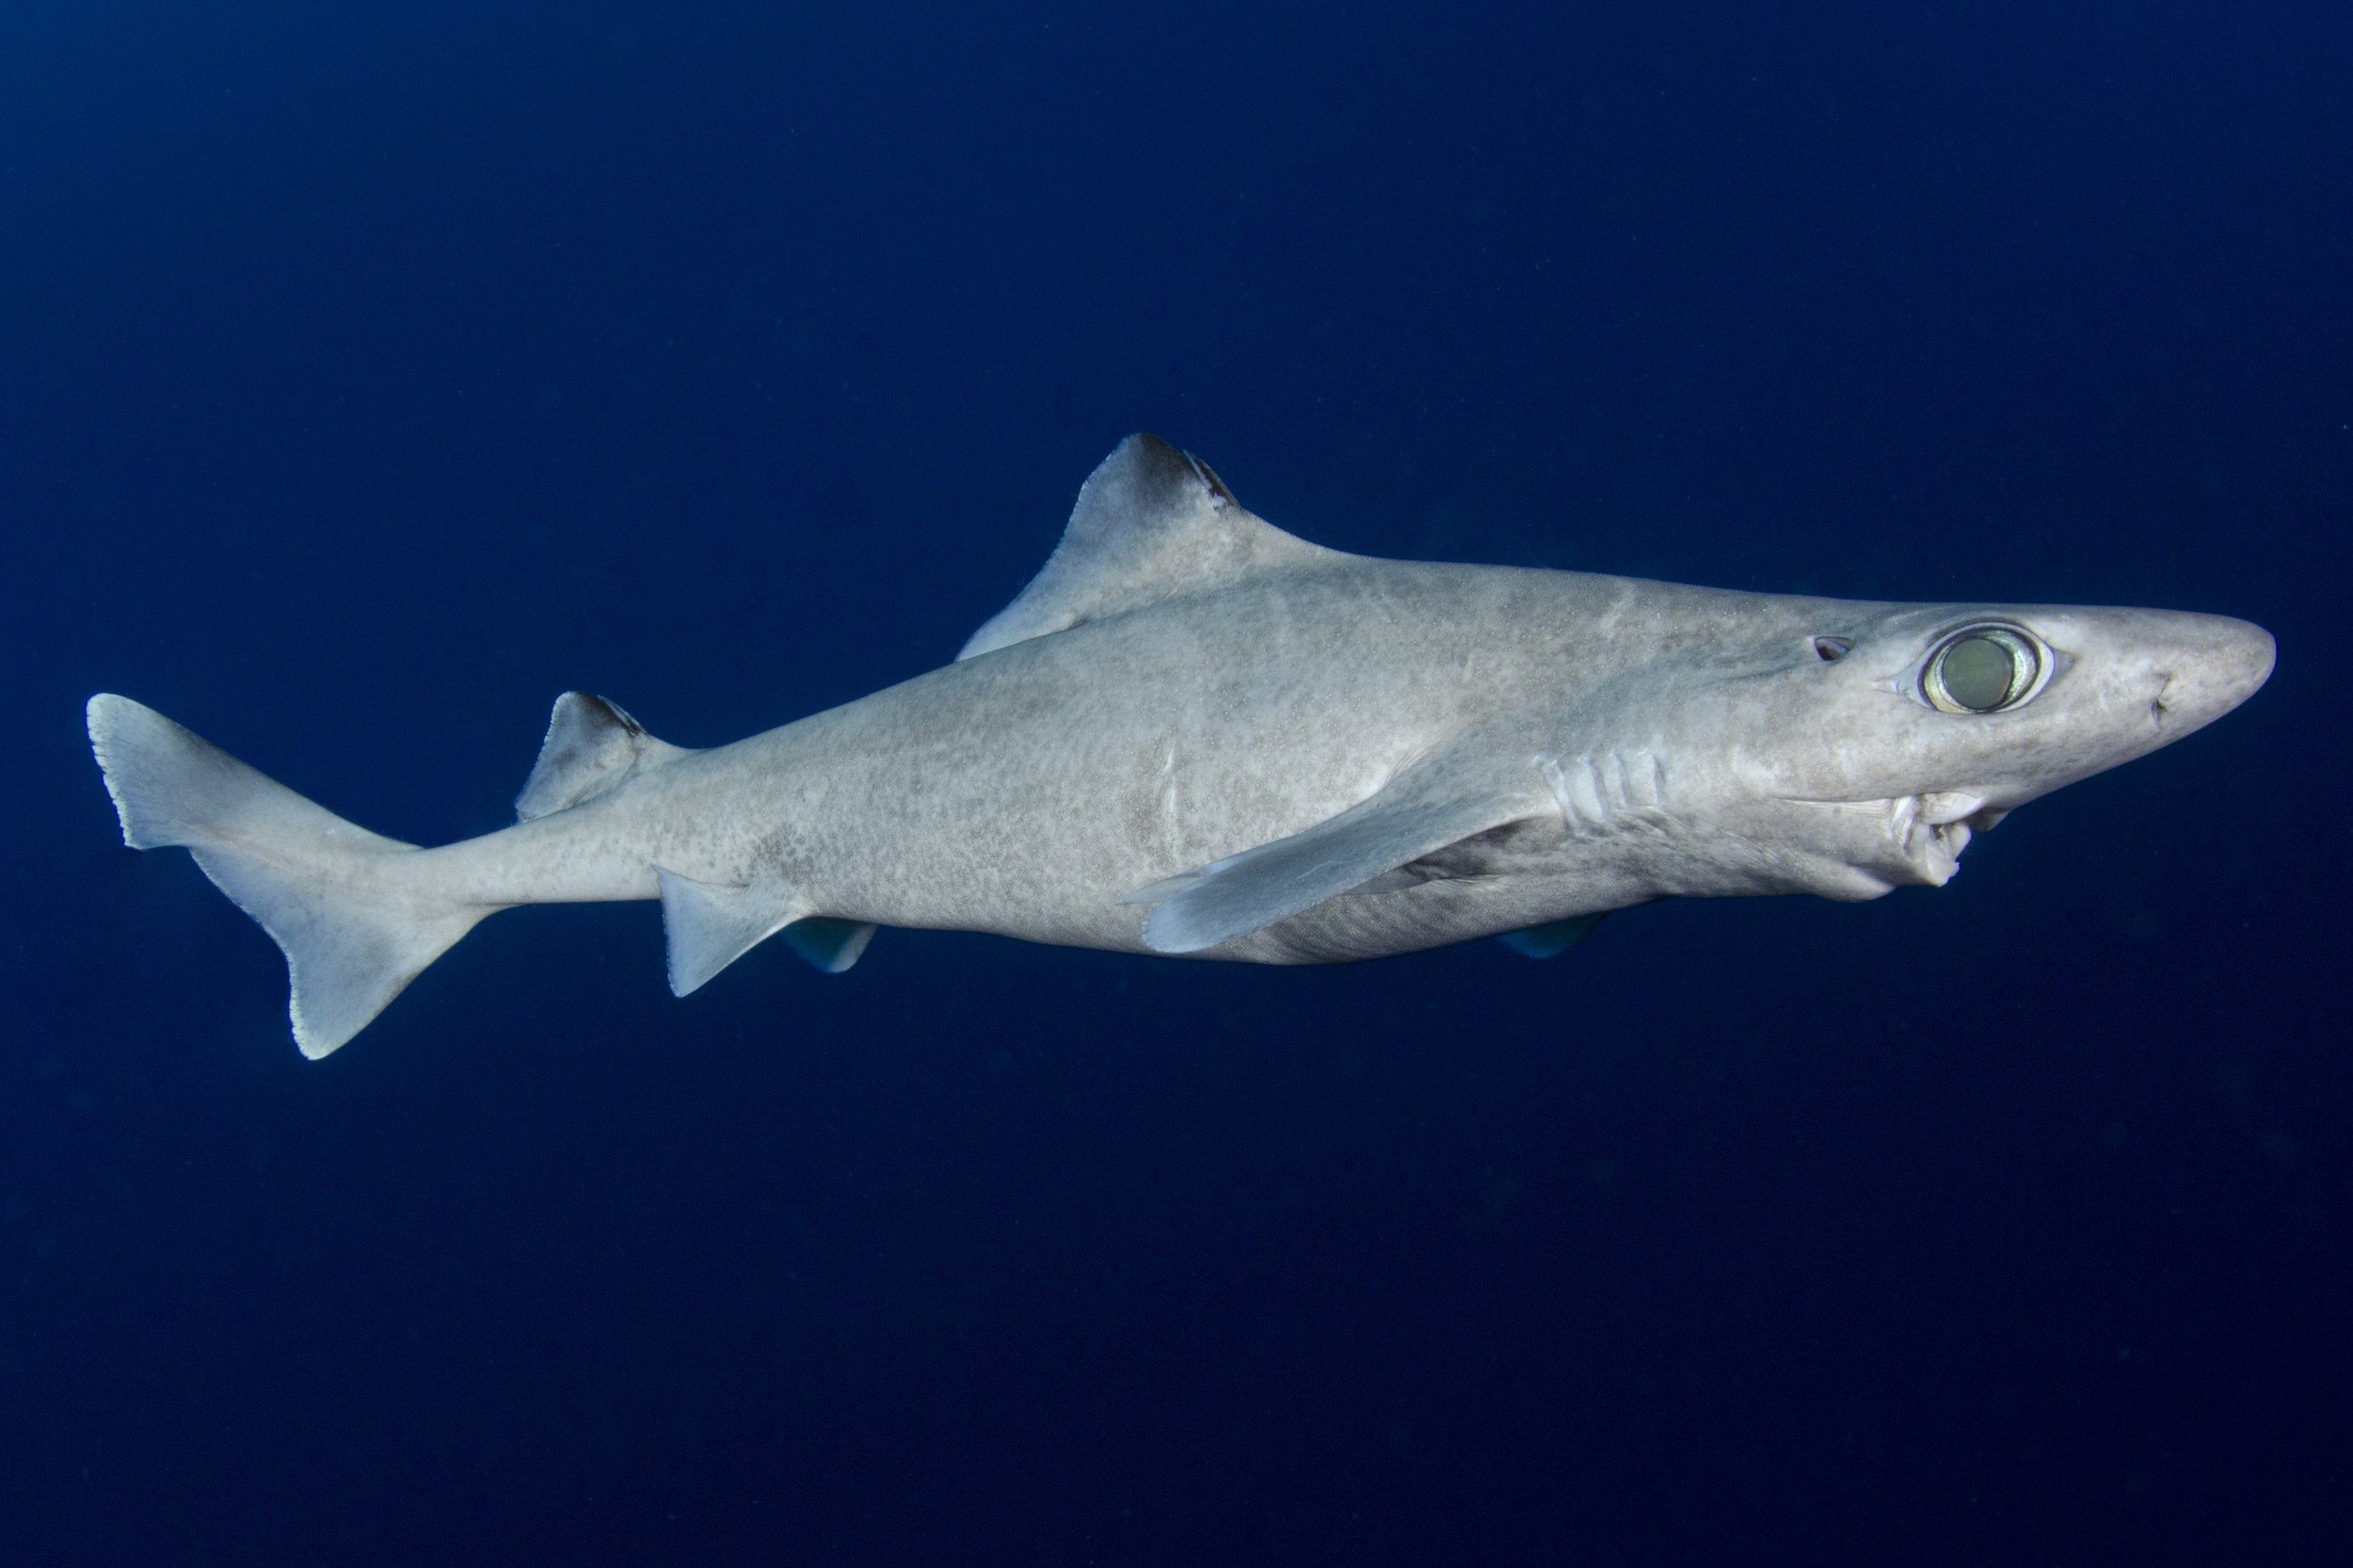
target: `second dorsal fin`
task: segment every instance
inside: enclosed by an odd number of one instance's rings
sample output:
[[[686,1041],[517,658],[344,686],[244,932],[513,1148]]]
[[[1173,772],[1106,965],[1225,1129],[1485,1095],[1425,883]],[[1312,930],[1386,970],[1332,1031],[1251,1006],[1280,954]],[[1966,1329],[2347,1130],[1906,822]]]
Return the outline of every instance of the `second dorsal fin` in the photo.
[[[1330,554],[1267,523],[1245,509],[1209,466],[1149,433],[1138,433],[1125,440],[1086,480],[1061,541],[1044,568],[1016,600],[977,632],[959,653],[960,660],[1201,589],[1228,585],[1258,572]]]
[[[516,806],[518,820],[525,823],[579,805],[611,791],[635,775],[691,753],[651,736],[629,713],[605,699],[582,691],[565,693],[555,703],[543,744]]]

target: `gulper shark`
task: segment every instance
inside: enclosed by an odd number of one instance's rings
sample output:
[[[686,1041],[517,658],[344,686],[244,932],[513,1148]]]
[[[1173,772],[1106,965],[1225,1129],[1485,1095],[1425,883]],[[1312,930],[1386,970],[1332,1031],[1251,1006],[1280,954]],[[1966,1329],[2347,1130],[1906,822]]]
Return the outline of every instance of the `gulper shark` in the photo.
[[[312,1059],[336,1050],[485,915],[527,903],[660,899],[672,991],[683,997],[775,934],[826,971],[847,969],[881,925],[976,931],[1088,948],[1277,964],[1341,963],[1499,935],[1539,956],[1565,948],[1607,912],[1663,898],[1804,893],[1851,901],[1949,880],[1969,840],[2025,802],[2174,742],[2235,708],[2268,678],[2275,643],[2262,628],[2225,616],[2139,609],[1862,601],[1745,593],[1549,569],[1383,561],[1316,547],[1253,516],[1204,462],[1144,434],[1127,439],[1085,482],[1063,539],[1040,574],[944,668],[736,744],[695,751],[659,742],[616,705],[579,691],[561,696],[510,828],[430,850],[376,835],[332,815],[139,703],[110,694],[89,699],[88,729],[130,847],[186,846],[211,879],[276,939],[289,960],[294,1038]]]

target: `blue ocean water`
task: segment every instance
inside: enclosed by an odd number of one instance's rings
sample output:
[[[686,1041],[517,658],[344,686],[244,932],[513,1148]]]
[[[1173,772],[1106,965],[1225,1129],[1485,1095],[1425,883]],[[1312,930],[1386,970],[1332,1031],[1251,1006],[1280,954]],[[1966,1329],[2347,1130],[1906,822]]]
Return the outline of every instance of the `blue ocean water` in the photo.
[[[13,713],[0,1022],[0,1562],[98,1564],[2325,1562],[2353,1548],[2353,1072],[2343,1038],[2347,521],[2353,487],[2353,12],[2325,4],[1438,6],[844,7],[16,0],[0,11],[0,625]],[[1793,900],[1649,907],[1542,965],[1488,944],[1335,970],[1249,970],[893,931],[838,980],[765,948],[686,1002],[668,997],[651,906],[536,908],[487,922],[331,1061],[295,1054],[276,950],[179,855],[125,852],[80,729],[89,692],[136,696],[361,824],[427,842],[501,826],[558,691],[601,691],[681,744],[727,742],[938,664],[1040,565],[1088,468],[1138,427],[1198,451],[1270,520],[1335,547],[1862,597],[2140,603],[2244,615],[2280,637],[2271,685],[2211,731],[2032,806],[1975,846],[1952,886],[1852,907]]]

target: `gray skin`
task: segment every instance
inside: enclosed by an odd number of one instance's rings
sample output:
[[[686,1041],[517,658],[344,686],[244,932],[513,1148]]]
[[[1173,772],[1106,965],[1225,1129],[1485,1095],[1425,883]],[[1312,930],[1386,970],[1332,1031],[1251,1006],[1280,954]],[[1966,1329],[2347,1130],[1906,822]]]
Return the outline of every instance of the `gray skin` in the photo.
[[[2156,749],[2228,712],[2265,681],[2273,640],[2246,621],[2181,612],[1987,604],[1890,604],[1739,593],[1582,573],[1374,560],[1312,547],[1248,515],[1207,468],[1150,437],[1133,437],[1091,477],[1055,560],[950,666],[735,744],[692,753],[655,742],[616,708],[578,693],[564,698],[512,829],[421,852],[344,824],[124,698],[93,698],[90,726],[133,844],[188,843],[218,882],[279,937],[295,968],[296,1036],[313,1056],[335,1048],[483,913],[529,903],[662,898],[680,995],[777,930],[825,968],[847,968],[875,925],[974,930],[1069,946],[1280,964],[1346,962],[1541,927],[1663,898],[1803,893],[1852,901],[1948,879],[1971,835],[2041,794]],[[1939,649],[1986,625],[2028,649],[2033,677],[2000,712],[1940,712],[1927,672]],[[167,806],[200,772],[229,805]]]

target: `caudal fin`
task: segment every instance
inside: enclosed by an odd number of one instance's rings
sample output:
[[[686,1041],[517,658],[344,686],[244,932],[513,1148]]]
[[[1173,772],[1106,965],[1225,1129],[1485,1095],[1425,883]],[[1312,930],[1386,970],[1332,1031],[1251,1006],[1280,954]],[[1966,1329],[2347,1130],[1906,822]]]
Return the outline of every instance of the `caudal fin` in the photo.
[[[153,711],[120,696],[101,693],[87,704],[88,731],[128,843],[133,849],[186,846],[210,879],[275,939],[289,961],[293,1032],[305,1057],[323,1058],[352,1037],[491,908],[426,899],[384,872],[386,858],[414,853],[416,846],[370,833],[325,810]]]

